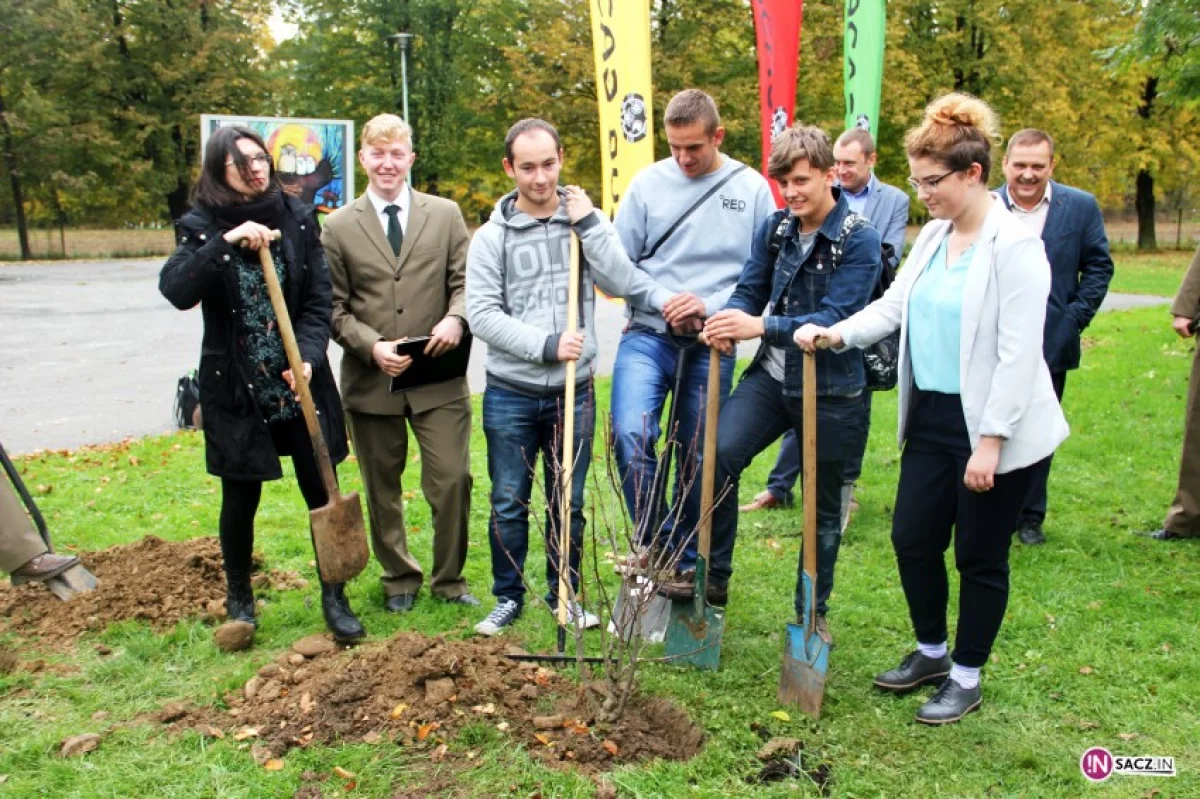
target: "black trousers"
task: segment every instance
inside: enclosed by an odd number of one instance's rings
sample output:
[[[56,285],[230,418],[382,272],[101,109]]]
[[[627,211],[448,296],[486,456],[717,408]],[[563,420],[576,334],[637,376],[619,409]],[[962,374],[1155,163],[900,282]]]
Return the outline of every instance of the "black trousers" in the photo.
[[[944,556],[953,536],[955,564],[960,576],[958,625],[951,659],[966,668],[984,666],[1002,623],[1010,591],[1008,555],[1012,531],[1027,493],[1034,466],[995,476],[995,488],[979,494],[966,488],[963,479],[971,451],[960,396],[915,390],[908,421],[892,529],[892,542],[917,641],[933,645],[947,640],[948,581]]]
[[[1035,525],[1040,527],[1044,521],[1047,510],[1047,487],[1053,455],[1030,467],[1033,472],[1029,489],[1018,520],[1018,525]],[[1065,386],[1067,371],[1051,373],[1052,383],[1056,394],[1061,404]]]
[[[262,481],[222,478],[222,502],[219,521],[220,544],[227,575],[246,574],[250,571],[254,536],[254,520],[261,496]],[[270,432],[275,449],[282,454],[291,454],[296,479],[309,510],[323,506],[328,500],[307,429],[302,416],[282,423],[270,425]]]

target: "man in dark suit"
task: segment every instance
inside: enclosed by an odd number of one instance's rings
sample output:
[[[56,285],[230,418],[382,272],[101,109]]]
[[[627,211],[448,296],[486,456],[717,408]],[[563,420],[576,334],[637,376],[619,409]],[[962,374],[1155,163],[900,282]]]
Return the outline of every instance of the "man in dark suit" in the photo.
[[[1044,329],[1044,355],[1050,370],[1056,394],[1062,400],[1067,371],[1078,368],[1081,354],[1081,333],[1091,321],[1105,297],[1114,270],[1100,209],[1094,195],[1051,180],[1055,164],[1053,139],[1042,130],[1024,129],[1010,137],[1003,162],[1006,184],[998,191],[1007,208],[1042,238],[1053,276]],[[1047,482],[1052,461],[1049,457],[1038,465],[1016,531],[1020,540],[1027,545],[1043,544],[1046,540],[1042,528],[1047,506]]]
[[[374,553],[382,565],[387,611],[409,612],[424,578],[421,567],[409,551],[400,479],[408,459],[408,427],[412,428],[421,452],[421,489],[431,509],[434,538],[430,592],[449,603],[478,606],[462,574],[467,554],[469,507],[472,479],[469,471],[470,395],[466,377],[391,393],[391,380],[412,365],[411,357],[394,352],[399,339],[431,335],[424,352],[437,357],[465,343],[465,263],[469,237],[461,212],[454,202],[411,190],[406,180],[415,157],[409,125],[395,115],[381,114],[364,125],[359,160],[369,178],[369,189],[352,204],[336,211],[324,221],[322,237],[333,283],[333,337],[345,352],[341,365],[341,394],[366,493]]]

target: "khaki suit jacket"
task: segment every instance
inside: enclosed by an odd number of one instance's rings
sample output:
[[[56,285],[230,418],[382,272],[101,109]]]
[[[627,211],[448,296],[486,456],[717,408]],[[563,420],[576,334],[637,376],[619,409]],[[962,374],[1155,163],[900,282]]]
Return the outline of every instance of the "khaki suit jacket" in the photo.
[[[1173,315],[1194,318],[1200,315],[1200,249],[1198,249],[1186,273],[1171,309]]]
[[[465,268],[469,237],[460,208],[452,201],[414,191],[400,254],[395,256],[369,197],[364,193],[352,204],[335,211],[324,221],[322,239],[333,283],[332,337],[345,351],[341,364],[340,388],[344,406],[348,411],[381,415],[402,415],[410,411],[420,413],[470,396],[466,377],[394,394],[390,390],[390,379],[373,360],[372,350],[376,341],[431,334],[432,328],[448,314],[465,318]]]

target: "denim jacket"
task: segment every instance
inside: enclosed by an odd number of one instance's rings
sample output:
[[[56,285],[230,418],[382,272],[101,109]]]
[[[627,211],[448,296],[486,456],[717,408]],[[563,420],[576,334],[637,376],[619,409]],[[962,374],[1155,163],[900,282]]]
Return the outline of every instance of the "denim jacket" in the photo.
[[[866,307],[882,270],[880,237],[875,228],[866,225],[847,237],[840,266],[834,271],[832,263],[832,247],[840,232],[843,219],[851,211],[839,188],[834,190],[838,202],[822,224],[807,258],[801,264],[798,240],[798,219],[791,218],[776,263],[770,261],[770,240],[787,209],[775,212],[760,224],[734,294],[725,307],[760,316],[768,306],[775,310],[764,319],[765,336],[750,368],[758,367],[768,346],[782,347],[785,352],[784,396],[799,397],[802,393],[802,352],[792,343],[793,332],[808,322],[827,328]],[[838,354],[828,349],[817,352],[817,394],[824,396],[855,396],[864,390],[866,381],[861,350],[852,350]]]

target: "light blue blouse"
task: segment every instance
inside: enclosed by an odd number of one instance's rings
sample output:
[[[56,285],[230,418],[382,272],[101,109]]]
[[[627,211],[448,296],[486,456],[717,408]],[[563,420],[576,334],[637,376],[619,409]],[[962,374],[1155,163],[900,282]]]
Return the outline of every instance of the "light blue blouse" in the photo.
[[[961,393],[960,364],[960,344],[963,289],[974,249],[974,243],[960,255],[953,264],[947,265],[947,236],[941,242],[930,263],[918,279],[910,294],[908,322],[908,345],[915,383],[921,390],[952,394]]]

